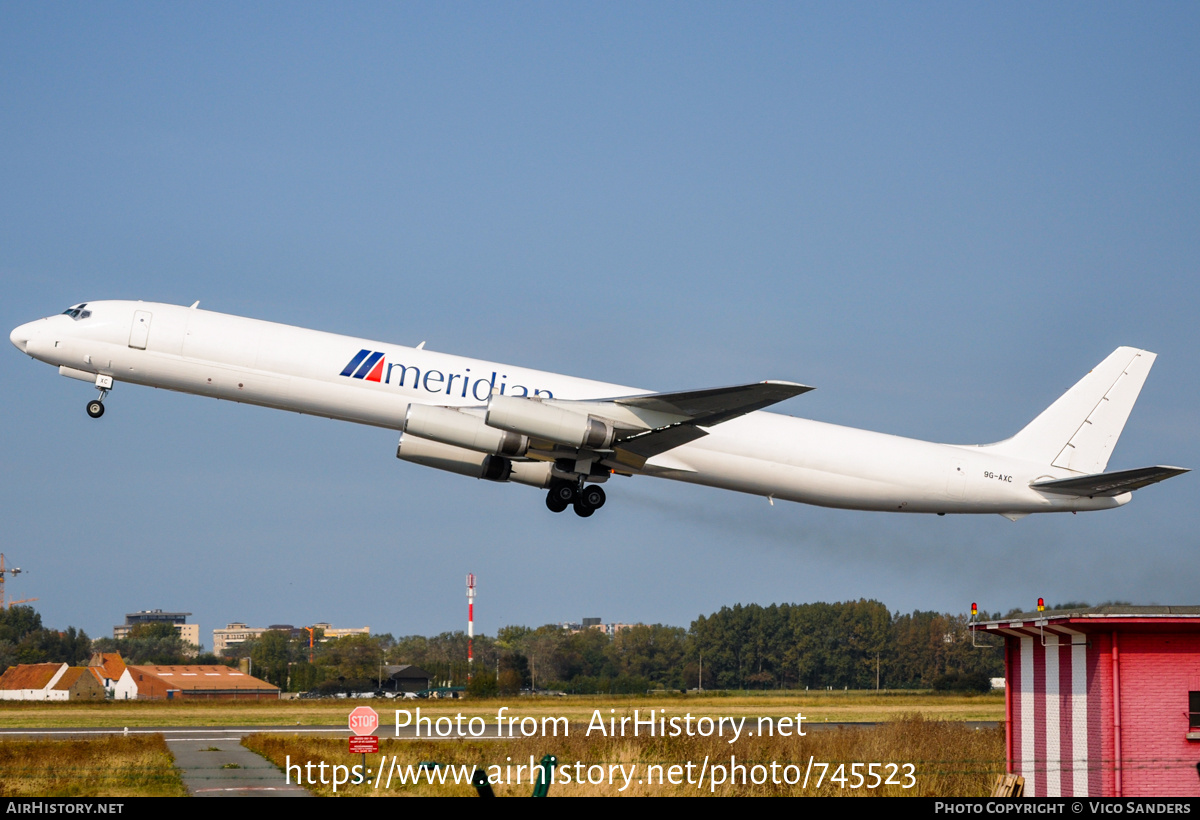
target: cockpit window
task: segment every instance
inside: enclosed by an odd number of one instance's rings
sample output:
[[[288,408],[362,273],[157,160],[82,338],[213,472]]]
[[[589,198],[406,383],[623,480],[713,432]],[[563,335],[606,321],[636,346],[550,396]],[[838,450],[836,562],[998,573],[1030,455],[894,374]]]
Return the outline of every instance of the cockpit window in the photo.
[[[86,319],[91,316],[91,311],[86,309],[88,303],[81,303],[64,311],[63,315],[68,315],[74,320]]]

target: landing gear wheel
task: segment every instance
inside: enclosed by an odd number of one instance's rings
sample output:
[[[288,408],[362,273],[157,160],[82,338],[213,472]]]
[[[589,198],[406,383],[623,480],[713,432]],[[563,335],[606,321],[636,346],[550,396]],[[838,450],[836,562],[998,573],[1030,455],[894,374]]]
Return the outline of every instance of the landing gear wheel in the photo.
[[[584,506],[590,507],[593,510],[598,510],[605,504],[606,498],[605,490],[598,486],[590,486],[584,488],[580,495],[580,500]]]
[[[590,517],[595,512],[594,508],[586,506],[582,501],[576,501],[573,506],[576,515],[583,518]]]
[[[555,513],[560,513],[566,510],[567,507],[570,506],[570,502],[563,500],[552,490],[547,493],[546,504],[549,510]]]
[[[572,485],[564,482],[550,487],[549,495],[554,497],[563,503],[564,508],[577,500],[578,496],[576,488]]]
[[[87,404],[87,414],[93,418],[100,418],[104,413],[104,406],[102,402],[98,400],[93,400]]]

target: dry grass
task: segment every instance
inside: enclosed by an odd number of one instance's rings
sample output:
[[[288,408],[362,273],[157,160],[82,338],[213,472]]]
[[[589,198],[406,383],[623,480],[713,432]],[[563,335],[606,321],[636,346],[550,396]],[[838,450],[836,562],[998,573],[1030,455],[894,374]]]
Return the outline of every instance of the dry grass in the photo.
[[[367,755],[367,764],[373,772],[382,762],[387,768],[415,766],[425,760],[500,773],[507,764],[514,779],[519,763],[527,767],[520,785],[495,785],[497,796],[529,796],[528,763],[549,752],[557,755],[555,782],[550,789],[551,796],[649,795],[672,796],[874,795],[956,797],[987,796],[996,774],[1004,770],[1004,729],[972,730],[960,724],[911,716],[877,727],[857,727],[812,731],[802,738],[743,737],[732,744],[717,737],[641,738],[608,738],[576,732],[569,738],[469,741],[381,740],[379,756]],[[346,740],[294,735],[251,735],[244,744],[283,768],[289,757],[293,765],[310,761],[350,767],[361,764],[361,756],[348,754]],[[391,788],[385,788],[386,773],[377,791],[369,780],[360,786],[339,786],[336,795],[450,796],[475,794],[470,784],[453,785],[452,773],[448,785],[399,785],[395,774]],[[876,788],[849,788],[855,779],[850,765],[880,763],[876,770],[884,777],[896,771],[895,780],[906,781],[903,768],[893,770],[885,764],[913,763],[914,788],[881,784]],[[620,766],[634,773],[631,784],[622,791],[621,775],[614,785],[560,784],[562,767],[568,766],[572,776],[594,766]],[[811,757],[816,764],[829,763],[823,783],[817,787],[820,765],[810,769],[808,786],[770,782],[770,763],[777,763],[777,777],[783,780],[785,764],[797,766],[786,777],[802,781]],[[693,765],[690,783],[669,783],[672,765],[685,780],[689,761]],[[725,782],[713,787],[714,766],[724,766]],[[729,783],[732,758],[746,771]],[[309,788],[321,795],[334,795],[331,784]],[[705,758],[709,774],[699,789],[696,784]],[[849,782],[843,784],[831,782],[840,765]],[[742,782],[766,778],[766,783]],[[866,765],[858,770],[868,778]],[[655,782],[645,782],[651,772]]]
[[[47,742],[12,741],[0,743],[0,797],[103,797],[186,796],[187,792],[173,763],[173,758],[162,736],[114,737],[100,739]]]
[[[421,708],[423,715],[473,715],[494,716],[500,706],[509,706],[509,714],[562,717],[586,723],[595,709],[659,707],[715,716],[783,716],[801,711],[810,722],[871,722],[893,720],[905,714],[919,713],[928,719],[1000,721],[1004,719],[1004,694],[970,696],[915,692],[785,692],[718,694],[544,697],[517,697],[482,700],[358,701],[341,700],[229,701],[140,701],[95,703],[62,702],[53,704],[0,701],[0,720],[5,728],[65,728],[244,725],[343,725],[351,708],[366,703],[379,710],[384,727],[395,724],[394,710]]]

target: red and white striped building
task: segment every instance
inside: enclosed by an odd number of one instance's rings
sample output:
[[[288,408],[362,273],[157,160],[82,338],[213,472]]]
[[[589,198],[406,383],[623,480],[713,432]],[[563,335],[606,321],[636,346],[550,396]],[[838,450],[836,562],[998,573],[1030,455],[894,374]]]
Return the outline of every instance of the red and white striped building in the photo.
[[[1008,771],[1025,777],[1025,795],[1043,797],[1116,796],[1200,796],[1200,607],[1107,606],[1071,611],[1050,611],[977,624],[976,641],[985,642],[991,634],[1005,640],[1007,751]]]

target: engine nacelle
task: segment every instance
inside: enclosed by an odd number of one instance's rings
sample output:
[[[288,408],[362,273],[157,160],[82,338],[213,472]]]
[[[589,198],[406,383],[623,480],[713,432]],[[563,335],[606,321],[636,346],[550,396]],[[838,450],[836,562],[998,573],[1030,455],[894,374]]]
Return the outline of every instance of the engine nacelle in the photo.
[[[485,418],[486,424],[491,427],[516,433],[532,438],[546,440],[575,448],[603,449],[609,447],[614,441],[617,432],[610,421],[572,411],[534,399],[495,394],[490,397]]]
[[[548,462],[535,461],[511,461],[510,467],[509,481],[541,489],[549,488],[551,480],[552,465]]]
[[[528,440],[526,436],[488,426],[481,417],[466,414],[451,408],[410,403],[403,430],[417,437],[489,454],[517,457],[523,456],[528,448]]]
[[[463,475],[500,482],[510,481],[540,488],[549,487],[552,465],[547,462],[515,462],[506,457],[483,453],[418,437],[412,434],[402,433],[399,440],[396,454],[398,459]]]

